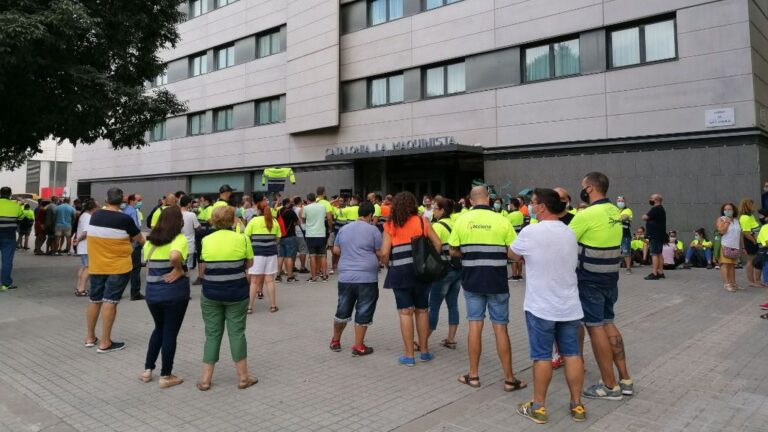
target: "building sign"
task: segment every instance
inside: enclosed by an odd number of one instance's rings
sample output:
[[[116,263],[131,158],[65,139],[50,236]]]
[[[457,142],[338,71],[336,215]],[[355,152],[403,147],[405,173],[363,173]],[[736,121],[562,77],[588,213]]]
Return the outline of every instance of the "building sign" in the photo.
[[[725,108],[709,110],[705,110],[705,127],[710,128],[729,126],[735,125],[735,115],[734,108]]]
[[[438,151],[440,147],[457,146],[458,143],[453,136],[445,136],[443,137],[417,138],[387,143],[373,143],[345,146],[339,146],[326,149],[326,159],[330,158],[355,157],[369,157],[386,156],[392,153],[407,153],[411,151],[415,152]]]

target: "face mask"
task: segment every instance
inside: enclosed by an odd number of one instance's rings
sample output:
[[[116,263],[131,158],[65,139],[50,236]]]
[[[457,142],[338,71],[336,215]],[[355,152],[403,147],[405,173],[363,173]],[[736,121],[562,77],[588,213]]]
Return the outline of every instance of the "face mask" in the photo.
[[[733,217],[733,210],[725,210],[724,213],[725,216],[730,218]]]
[[[494,209],[498,211],[499,209],[500,211],[502,206],[501,203],[494,203]]]
[[[533,205],[529,204],[528,207],[529,214],[531,219],[535,219],[536,217],[535,211],[533,209]]]
[[[655,204],[656,203],[652,200],[649,200],[649,205],[654,206]]]
[[[617,207],[620,209],[624,209],[626,207],[626,203],[624,202],[617,202]]]
[[[670,237],[670,242],[675,243],[677,239],[675,238],[677,237]]]
[[[589,204],[590,202],[590,198],[586,188],[585,188],[581,190],[580,194],[580,198],[584,203]]]
[[[700,236],[696,235],[695,237],[694,235],[694,240],[698,241],[700,240]]]
[[[123,202],[120,206],[120,209],[124,209],[126,208],[126,204],[124,203]]]
[[[140,209],[142,206],[142,201],[138,201],[140,202],[137,202],[136,207],[136,209]]]

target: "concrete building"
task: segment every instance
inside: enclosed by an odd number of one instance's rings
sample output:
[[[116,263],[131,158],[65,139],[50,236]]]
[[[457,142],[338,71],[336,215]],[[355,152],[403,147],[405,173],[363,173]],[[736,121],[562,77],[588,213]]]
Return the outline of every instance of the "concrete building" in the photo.
[[[14,194],[23,193],[36,194],[46,198],[56,194],[60,196],[69,194],[70,190],[74,192],[74,183],[71,171],[74,147],[67,141],[59,144],[54,140],[50,139],[41,143],[42,152],[34,156],[14,171],[0,171],[0,186],[10,186]]]
[[[591,169],[604,171],[611,177],[611,195],[624,194],[636,211],[644,214],[651,191],[665,195],[671,229],[711,228],[720,204],[746,197],[758,198],[761,181],[768,173],[768,1],[762,0],[194,0],[183,6],[190,18],[180,26],[182,39],[176,48],[162,53],[168,71],[153,84],[165,86],[189,104],[189,114],[164,120],[150,134],[154,141],[147,149],[113,152],[106,143],[76,149],[73,169],[80,195],[103,196],[107,187],[116,184],[151,197],[182,188],[194,194],[215,192],[223,182],[247,193],[261,188],[261,169],[274,166],[293,167],[298,181],[286,192],[303,194],[324,184],[332,195],[349,188],[357,192],[410,190],[418,193],[444,193],[453,196],[467,192],[473,179],[482,178],[504,195],[531,186],[565,186],[577,198],[580,178]]]

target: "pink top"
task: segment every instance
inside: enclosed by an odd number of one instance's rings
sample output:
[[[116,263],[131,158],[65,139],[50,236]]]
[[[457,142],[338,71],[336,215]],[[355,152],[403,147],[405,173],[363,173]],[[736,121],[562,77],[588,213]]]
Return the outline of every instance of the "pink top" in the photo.
[[[668,265],[666,264],[674,265],[675,263],[674,259],[676,247],[675,243],[668,243],[663,245],[662,254],[663,260],[663,264]]]

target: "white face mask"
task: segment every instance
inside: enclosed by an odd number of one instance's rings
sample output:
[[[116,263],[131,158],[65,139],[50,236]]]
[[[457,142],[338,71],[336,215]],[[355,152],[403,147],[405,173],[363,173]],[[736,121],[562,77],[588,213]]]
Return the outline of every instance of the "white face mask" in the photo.
[[[622,201],[621,202],[617,202],[617,207],[620,209],[624,209],[626,207],[626,203]]]

